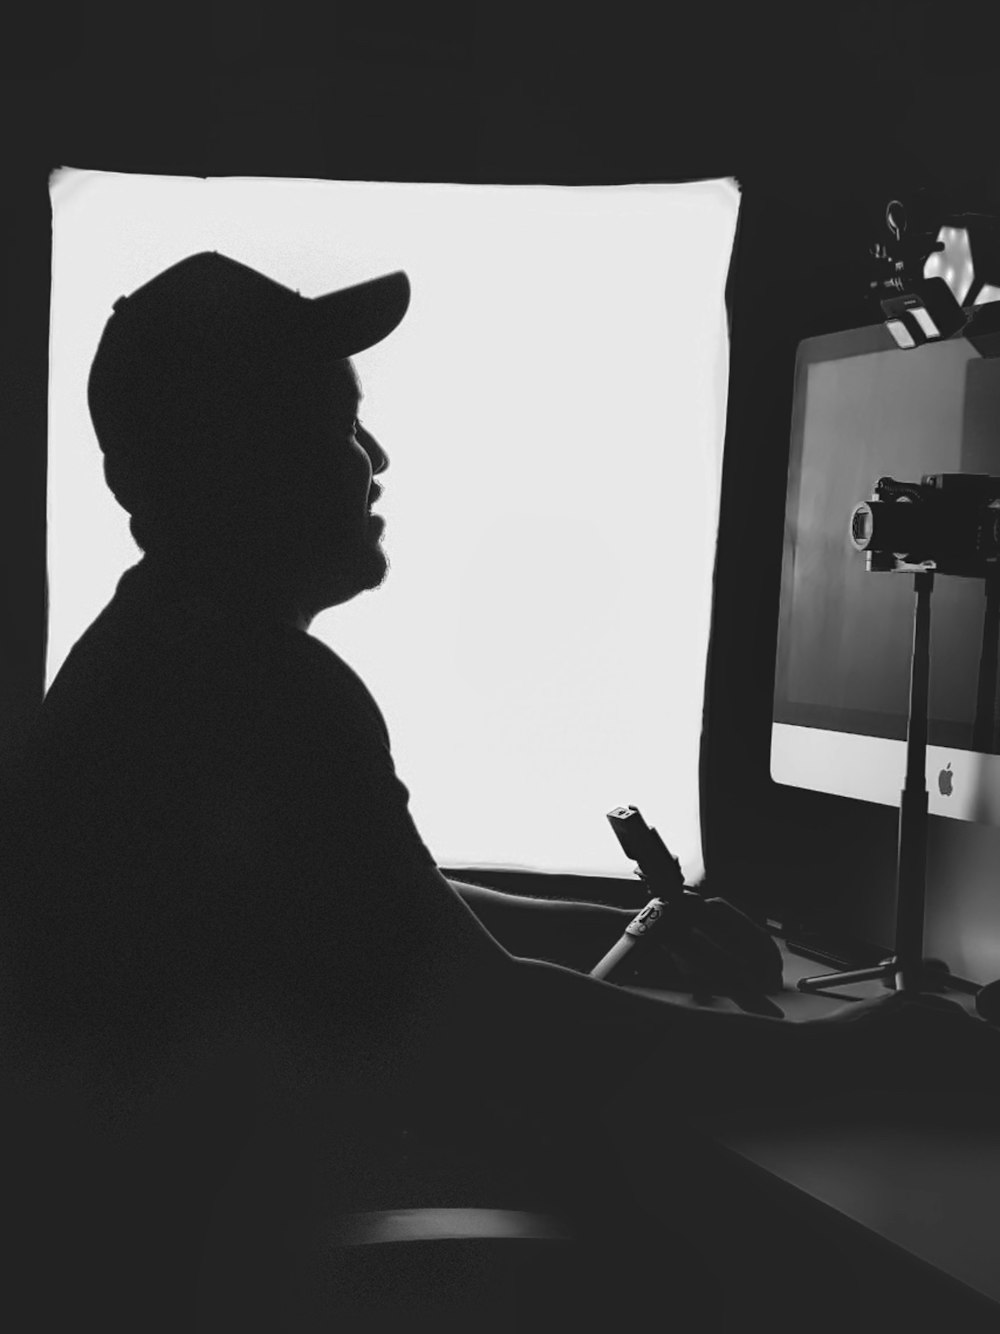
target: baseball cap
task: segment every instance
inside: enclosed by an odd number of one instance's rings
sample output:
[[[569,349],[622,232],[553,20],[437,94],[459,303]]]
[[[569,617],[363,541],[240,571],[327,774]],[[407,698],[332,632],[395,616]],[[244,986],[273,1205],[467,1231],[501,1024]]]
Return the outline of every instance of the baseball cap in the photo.
[[[397,270],[355,285],[310,298],[215,250],[189,255],[116,302],[102,334],[88,379],[88,405],[102,451],[140,452],[151,423],[158,425],[158,438],[172,421],[215,420],[219,413],[244,409],[248,399],[259,398],[283,372],[304,362],[314,365],[346,359],[380,342],[401,323],[410,302],[410,285],[406,273]]]

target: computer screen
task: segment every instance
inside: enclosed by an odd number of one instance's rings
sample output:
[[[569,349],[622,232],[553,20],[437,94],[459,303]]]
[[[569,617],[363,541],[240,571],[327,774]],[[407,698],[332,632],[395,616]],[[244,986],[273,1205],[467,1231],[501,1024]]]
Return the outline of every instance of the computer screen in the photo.
[[[869,498],[879,476],[914,482],[931,473],[1000,473],[1000,338],[971,343],[962,337],[903,351],[880,325],[803,340],[796,362],[771,755],[772,777],[779,782],[895,806],[903,779],[914,603],[913,574],[867,572],[865,556],[851,545],[848,522],[856,504]],[[940,816],[1000,824],[1000,758],[996,726],[986,754],[972,743],[986,615],[984,580],[938,574],[931,598],[931,667],[928,709],[928,781],[931,811]]]
[[[776,784],[896,807],[903,787],[915,592],[913,574],[868,572],[865,555],[850,542],[850,515],[883,475],[914,483],[931,473],[976,473],[1000,476],[1000,337],[956,338],[902,351],[881,324],[806,338],[799,345],[795,364],[771,741],[771,776]],[[926,776],[929,795],[927,953],[943,958],[959,974],[984,983],[1000,975],[1000,905],[995,890],[1000,854],[1000,748],[995,721],[989,747],[972,744],[985,630],[985,580],[937,574],[930,602],[931,655]],[[859,878],[868,874],[864,846],[845,861]],[[889,896],[894,886],[872,882],[870,894]]]
[[[604,816],[617,805],[637,804],[695,878],[702,871],[698,763],[728,380],[728,336],[724,294],[740,206],[735,181],[602,187],[482,186],[143,176],[67,170],[53,175],[48,558],[50,590],[48,681],[140,554],[106,485],[85,399],[88,368],[114,301],[189,253],[216,248],[310,297],[398,268],[411,276],[412,305],[396,333],[354,360],[364,391],[363,419],[389,456],[381,502],[390,572],[382,588],[318,615],[311,629],[360,673],[383,711],[417,826],[440,865],[508,867],[630,877],[631,870]]]

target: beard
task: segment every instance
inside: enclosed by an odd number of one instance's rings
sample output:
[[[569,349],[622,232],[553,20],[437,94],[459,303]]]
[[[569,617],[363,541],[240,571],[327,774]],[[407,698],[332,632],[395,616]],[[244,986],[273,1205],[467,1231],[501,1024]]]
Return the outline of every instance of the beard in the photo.
[[[276,519],[266,512],[249,513],[221,504],[208,512],[185,513],[151,530],[155,541],[139,543],[158,565],[171,569],[176,577],[203,587],[215,587],[222,597],[259,605],[297,608],[312,615],[382,586],[389,572],[389,560],[381,544],[382,523],[373,524],[366,513],[360,524],[356,516],[342,526],[324,515],[318,522],[302,514],[297,528],[284,512]],[[143,534],[151,526],[144,521]]]
[[[363,534],[336,544],[334,549],[314,552],[311,563],[311,572],[314,577],[315,593],[314,602],[323,604],[317,610],[344,603],[362,592],[376,590],[386,581],[390,567],[389,559],[381,543],[381,532],[375,533],[369,525]]]
[[[371,536],[360,544],[357,552],[355,565],[362,591],[375,589],[381,586],[387,577],[390,566],[389,559],[381,543],[380,534]]]

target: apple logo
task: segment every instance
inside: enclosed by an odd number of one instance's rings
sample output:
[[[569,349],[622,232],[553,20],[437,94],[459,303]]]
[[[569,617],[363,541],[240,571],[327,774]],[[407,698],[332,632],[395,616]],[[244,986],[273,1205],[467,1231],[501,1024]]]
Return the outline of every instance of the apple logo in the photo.
[[[949,762],[947,766],[939,772],[938,779],[939,790],[942,796],[952,796],[953,786],[953,774],[951,770],[951,763]]]

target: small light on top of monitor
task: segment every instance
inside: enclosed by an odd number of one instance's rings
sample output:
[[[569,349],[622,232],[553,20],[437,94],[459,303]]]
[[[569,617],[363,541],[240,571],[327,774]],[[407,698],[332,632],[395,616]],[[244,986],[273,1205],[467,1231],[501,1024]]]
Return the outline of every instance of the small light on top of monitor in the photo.
[[[915,305],[911,308],[911,313],[928,339],[940,338],[941,332],[928,311],[923,306]]]
[[[914,339],[910,334],[905,325],[901,320],[890,319],[885,322],[885,326],[891,334],[899,347],[907,349],[912,348],[916,345]]]

